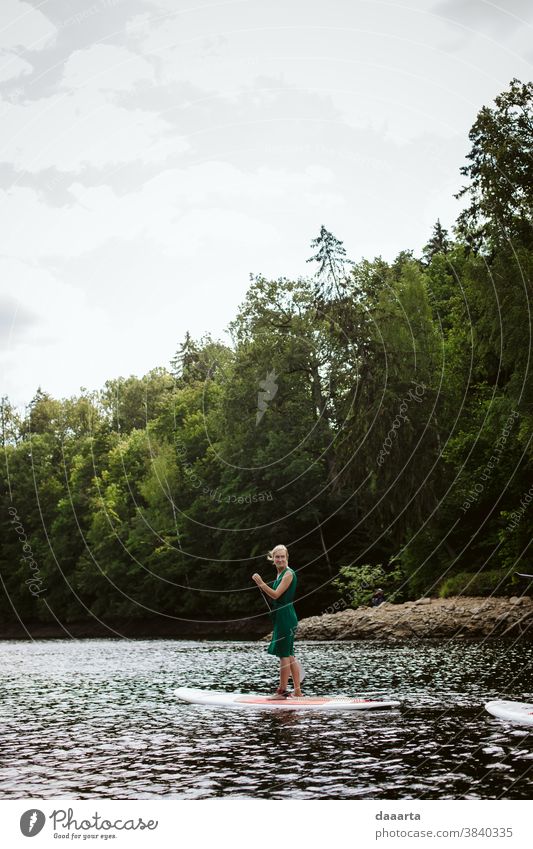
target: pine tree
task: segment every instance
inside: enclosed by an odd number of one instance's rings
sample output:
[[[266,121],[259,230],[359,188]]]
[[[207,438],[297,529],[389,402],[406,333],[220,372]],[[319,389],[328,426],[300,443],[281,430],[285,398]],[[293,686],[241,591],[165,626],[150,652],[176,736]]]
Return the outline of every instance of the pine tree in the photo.
[[[432,259],[436,254],[441,253],[445,254],[449,252],[451,246],[448,236],[448,231],[441,226],[440,219],[436,220],[431,237],[423,250],[423,257],[427,264],[429,265]]]
[[[508,90],[495,97],[495,108],[482,107],[469,133],[472,148],[467,156],[468,164],[461,168],[461,172],[469,181],[454,197],[468,199],[469,205],[458,217],[456,231],[475,250],[497,242],[520,238],[531,245],[531,231],[533,200],[533,82],[522,83],[517,79],[513,79]]]
[[[195,379],[199,361],[199,349],[187,330],[183,342],[178,349],[174,357],[171,361],[172,373],[175,379],[182,382],[187,383]]]
[[[331,298],[334,293],[338,296],[342,296],[346,283],[345,265],[353,263],[347,257],[343,243],[322,225],[319,236],[311,241],[311,247],[317,250],[316,254],[306,261],[319,263],[319,268],[315,275],[317,282],[317,296],[324,300]]]

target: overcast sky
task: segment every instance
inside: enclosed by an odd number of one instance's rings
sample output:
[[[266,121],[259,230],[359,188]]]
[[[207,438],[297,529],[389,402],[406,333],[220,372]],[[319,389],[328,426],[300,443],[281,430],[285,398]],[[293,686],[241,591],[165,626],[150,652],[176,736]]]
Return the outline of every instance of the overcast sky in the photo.
[[[0,211],[2,242],[0,261],[1,392],[20,406],[29,402],[39,385],[59,398],[102,386],[106,379],[167,365],[187,329],[197,337],[208,331],[221,339],[248,287],[250,271],[271,277],[309,274],[310,241],[324,224],[343,240],[350,258],[394,257],[401,249],[421,250],[437,217],[449,228],[459,210],[453,194],[461,184],[459,169],[468,150],[468,132],[480,107],[506,88],[511,78],[531,79],[533,4],[528,0],[365,0],[237,0],[209,3],[192,0],[0,0]]]

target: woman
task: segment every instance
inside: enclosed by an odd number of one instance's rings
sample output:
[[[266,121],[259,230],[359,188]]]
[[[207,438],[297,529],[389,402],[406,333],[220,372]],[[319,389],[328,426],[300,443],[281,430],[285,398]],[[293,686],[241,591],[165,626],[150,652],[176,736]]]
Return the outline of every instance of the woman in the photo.
[[[294,638],[298,622],[292,602],[295,594],[297,579],[295,572],[288,567],[288,549],[283,545],[279,545],[269,552],[267,558],[274,562],[277,572],[277,577],[271,586],[267,585],[258,573],[253,574],[252,578],[259,588],[274,601],[273,610],[274,625],[272,639],[267,652],[280,657],[280,683],[276,692],[270,699],[284,699],[290,696],[287,689],[288,680],[291,676],[295,687],[292,696],[301,697],[301,687],[299,666],[294,655]]]

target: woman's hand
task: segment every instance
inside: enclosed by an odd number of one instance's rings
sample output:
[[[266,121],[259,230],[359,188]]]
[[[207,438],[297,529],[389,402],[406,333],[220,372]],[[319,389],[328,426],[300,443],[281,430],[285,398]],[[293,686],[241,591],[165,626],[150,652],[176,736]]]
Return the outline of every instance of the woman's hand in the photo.
[[[255,572],[252,576],[252,579],[264,593],[274,600],[276,600],[287,590],[291,583],[294,575],[289,571],[287,571],[281,580],[279,585],[276,590],[272,589],[269,585],[264,582],[259,574]]]

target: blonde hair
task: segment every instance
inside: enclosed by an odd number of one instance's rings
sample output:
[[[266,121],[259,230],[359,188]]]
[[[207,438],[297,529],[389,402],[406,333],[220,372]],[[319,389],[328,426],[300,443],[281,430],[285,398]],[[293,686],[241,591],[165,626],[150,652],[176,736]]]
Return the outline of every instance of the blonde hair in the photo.
[[[282,544],[278,544],[280,545],[275,546],[272,550],[268,552],[267,557],[268,561],[274,562],[274,553],[280,549],[284,549],[286,553],[287,563],[289,560],[289,554],[288,550],[286,546]]]

